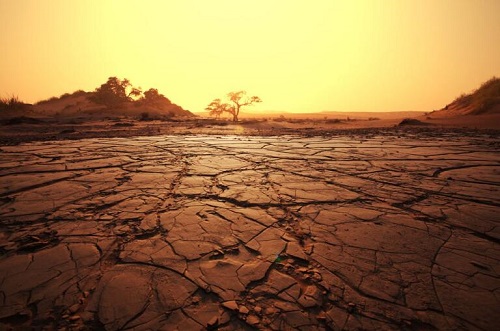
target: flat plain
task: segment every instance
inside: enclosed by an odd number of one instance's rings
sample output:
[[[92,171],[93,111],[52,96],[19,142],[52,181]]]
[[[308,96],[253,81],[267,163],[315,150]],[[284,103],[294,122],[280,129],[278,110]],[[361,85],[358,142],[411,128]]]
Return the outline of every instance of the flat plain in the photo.
[[[396,131],[306,136],[166,135],[29,142],[0,146],[0,328],[143,330],[253,330],[496,330],[500,324],[500,193],[500,159],[498,134],[482,133],[466,134],[460,130],[428,133]]]

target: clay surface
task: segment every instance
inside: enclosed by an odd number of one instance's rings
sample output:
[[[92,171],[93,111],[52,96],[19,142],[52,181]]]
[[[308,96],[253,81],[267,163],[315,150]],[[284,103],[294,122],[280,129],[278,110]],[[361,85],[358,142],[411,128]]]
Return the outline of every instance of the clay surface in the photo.
[[[48,141],[0,147],[0,329],[37,328],[79,330],[255,330],[496,330],[500,324],[500,191],[500,158],[498,137],[485,134],[466,137],[452,133],[429,136],[411,135],[360,135],[328,137],[165,136]]]

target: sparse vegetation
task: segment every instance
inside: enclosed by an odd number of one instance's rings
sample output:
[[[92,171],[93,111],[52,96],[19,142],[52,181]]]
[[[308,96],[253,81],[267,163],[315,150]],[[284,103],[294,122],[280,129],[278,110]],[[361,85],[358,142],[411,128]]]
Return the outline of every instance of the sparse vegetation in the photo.
[[[12,95],[13,96],[9,97],[0,98],[0,111],[9,110],[25,110],[29,105],[21,101],[18,96]]]
[[[429,124],[416,119],[408,118],[404,119],[397,125],[400,126],[422,126],[429,125]]]
[[[142,121],[150,121],[153,119],[149,116],[151,115],[147,112],[143,112],[142,114],[141,112],[140,119]]]
[[[287,120],[284,115],[280,115],[279,117],[275,118],[273,118],[273,121],[276,122],[283,122],[287,121]]]
[[[139,97],[142,93],[140,89],[133,87],[128,79],[121,80],[116,77],[109,77],[107,82],[98,87],[90,98],[94,102],[98,104],[104,105],[108,107],[115,107],[127,102],[133,101],[133,97]]]
[[[91,92],[87,92],[82,90],[78,90],[72,93],[65,93],[63,94],[59,97],[51,97],[47,99],[36,102],[35,105],[41,105],[46,104],[52,102],[58,101],[71,97],[77,97],[82,96],[91,95]]]
[[[500,78],[493,77],[482,84],[478,89],[473,92],[469,94],[462,94],[458,97],[450,104],[445,107],[446,110],[453,106],[455,108],[463,108],[470,107],[471,109],[470,114],[482,114],[487,112],[494,106],[500,103]]]
[[[179,116],[186,117],[194,116],[190,112],[173,103],[156,89],[152,88],[144,92],[139,88],[132,85],[128,79],[120,79],[116,77],[109,77],[107,81],[92,92],[86,92],[82,90],[78,90],[72,93],[65,93],[58,97],[52,97],[48,99],[37,102],[36,105],[40,113],[53,115],[59,113],[64,116],[78,114],[100,115],[104,113],[108,115],[113,114],[124,116],[129,116],[140,117],[142,112],[148,112],[151,118],[158,119],[170,118]]]
[[[224,102],[220,99],[215,99],[204,109],[209,111],[209,115],[218,118],[220,117],[222,113],[227,112],[233,116],[233,122],[237,122],[239,117],[240,111],[243,106],[248,106],[253,104],[263,102],[258,96],[247,97],[246,91],[240,91],[236,92],[231,92],[227,94],[228,102]]]

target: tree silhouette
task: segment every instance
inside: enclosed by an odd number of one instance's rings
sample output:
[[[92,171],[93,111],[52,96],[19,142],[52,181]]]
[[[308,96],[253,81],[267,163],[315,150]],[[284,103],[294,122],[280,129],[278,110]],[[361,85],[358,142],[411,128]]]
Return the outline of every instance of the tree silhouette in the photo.
[[[91,100],[97,103],[105,105],[109,107],[117,106],[124,103],[129,101],[133,101],[132,97],[137,97],[141,95],[142,91],[138,88],[133,87],[128,79],[121,80],[116,77],[109,77],[106,83],[102,84],[100,87],[96,88]]]
[[[233,121],[237,122],[242,107],[251,105],[255,103],[259,103],[263,101],[257,96],[248,97],[246,94],[246,91],[239,91],[235,92],[231,92],[226,95],[230,103],[225,103],[220,99],[215,99],[204,109],[209,111],[209,115],[219,118],[222,113],[226,112],[230,113],[233,117]]]
[[[221,99],[215,99],[204,109],[208,111],[209,111],[209,115],[214,117],[218,119],[224,111],[225,112],[230,112],[230,110],[231,106],[227,103],[222,103]]]
[[[146,104],[161,104],[159,103],[167,104],[171,104],[171,101],[166,97],[162,94],[159,93],[157,89],[153,88],[150,88],[150,89],[144,92],[143,95],[144,95],[142,99]]]

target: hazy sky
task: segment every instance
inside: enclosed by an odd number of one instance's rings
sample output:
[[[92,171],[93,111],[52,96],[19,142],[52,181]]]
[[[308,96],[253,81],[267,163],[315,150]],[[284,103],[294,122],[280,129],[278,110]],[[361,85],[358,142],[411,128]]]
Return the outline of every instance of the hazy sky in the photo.
[[[127,78],[136,86],[157,88],[174,102],[192,111],[200,111],[213,99],[234,90],[246,90],[261,97],[264,102],[255,110],[269,109],[298,112],[331,110],[344,111],[420,110],[425,111],[440,108],[463,92],[469,92],[494,75],[500,77],[500,0],[390,0],[370,1],[300,0],[167,0],[161,1],[45,0],[0,0],[0,96],[15,94],[29,103],[79,89],[92,90],[112,76]]]

